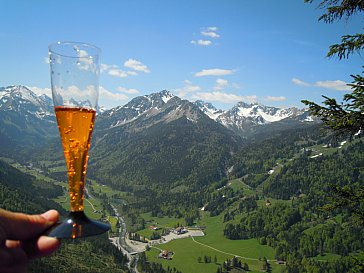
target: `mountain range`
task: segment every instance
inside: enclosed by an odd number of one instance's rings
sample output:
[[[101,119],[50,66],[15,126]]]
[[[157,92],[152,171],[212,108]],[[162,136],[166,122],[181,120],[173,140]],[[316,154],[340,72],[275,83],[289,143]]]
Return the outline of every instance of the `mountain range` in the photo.
[[[0,88],[0,141],[2,145],[0,147],[0,152],[7,154],[14,155],[14,149],[16,146],[17,152],[15,155],[21,157],[22,155],[23,148],[28,149],[44,144],[46,138],[54,134],[56,127],[55,117],[52,105],[52,101],[48,96],[44,95],[38,96],[29,89],[23,86],[11,86]]]
[[[179,98],[166,90],[160,92],[134,98],[128,103],[123,106],[119,106],[105,111],[99,112],[98,125],[100,129],[104,129],[124,125],[141,117],[149,119],[153,116],[159,115],[167,109],[170,105],[174,105],[174,110],[165,117],[166,120],[171,120],[179,117],[184,116],[191,121],[197,121],[199,115],[194,114],[192,110],[194,104],[199,110],[211,119],[234,131],[243,133],[253,126],[264,125],[289,119],[304,122],[309,122],[313,120],[308,114],[307,109],[299,109],[295,107],[287,108],[281,108],[265,106],[257,103],[251,104],[243,102],[238,102],[235,106],[228,110],[224,110],[218,109],[211,104],[200,100],[191,103],[185,100]],[[24,117],[29,121],[38,119],[43,121],[54,122],[54,113],[52,107],[52,100],[45,94],[38,96],[28,88],[24,86],[10,86],[0,88],[0,113],[16,113]],[[190,110],[185,109],[186,105],[189,105]]]
[[[170,189],[181,190],[188,188],[199,188],[210,181],[216,181],[225,177],[231,167],[228,162],[249,136],[268,135],[273,131],[283,130],[290,126],[294,128],[312,123],[307,111],[295,108],[284,109],[240,102],[231,109],[226,111],[216,109],[212,104],[201,101],[192,102],[180,98],[166,90],[157,93],[136,97],[126,104],[98,113],[93,136],[89,174],[93,177],[111,184],[141,186],[150,185],[169,185]],[[45,95],[37,96],[29,88],[21,86],[0,87],[0,137],[1,143],[0,154],[22,160],[33,160],[37,155],[42,154],[54,159],[62,157],[60,144],[51,99]],[[14,155],[14,147],[20,148],[18,153]]]

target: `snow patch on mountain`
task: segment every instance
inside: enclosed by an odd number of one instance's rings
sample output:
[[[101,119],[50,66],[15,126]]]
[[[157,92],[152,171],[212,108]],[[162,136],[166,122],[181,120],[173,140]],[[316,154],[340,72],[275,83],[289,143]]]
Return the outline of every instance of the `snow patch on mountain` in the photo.
[[[164,103],[166,103],[171,99],[176,96],[173,95],[173,94],[168,91],[164,90],[165,91],[162,91],[161,95],[162,95],[161,99],[162,99]]]
[[[197,107],[211,119],[215,120],[216,121],[220,115],[224,113],[224,111],[216,108],[210,103],[205,102],[201,100],[198,100],[193,103],[197,106]]]
[[[38,118],[42,119],[48,116],[53,116],[52,101],[48,96],[44,95],[38,96],[32,91],[28,88],[24,86],[19,85],[17,86],[11,86],[0,88],[0,109],[8,111],[16,111],[20,113],[33,115]]]
[[[241,131],[253,126],[262,125],[280,121],[286,119],[292,119],[303,122],[310,122],[314,120],[306,109],[270,107],[255,103],[251,104],[240,102],[230,109],[225,111],[217,108],[210,103],[199,100],[194,102],[193,104],[186,100],[183,100],[164,89],[163,91],[133,98],[132,100],[123,106],[119,106],[109,110],[99,107],[98,110],[98,119],[102,120],[102,128],[105,129],[124,125],[134,121],[140,118],[150,121],[155,116],[154,120],[160,120],[164,119],[167,122],[183,117],[192,122],[198,122],[202,114],[230,129]],[[28,88],[24,86],[9,86],[0,88],[0,110],[11,111],[17,111],[26,116],[30,114],[40,119],[43,119],[54,115],[52,99],[45,95],[38,96]]]

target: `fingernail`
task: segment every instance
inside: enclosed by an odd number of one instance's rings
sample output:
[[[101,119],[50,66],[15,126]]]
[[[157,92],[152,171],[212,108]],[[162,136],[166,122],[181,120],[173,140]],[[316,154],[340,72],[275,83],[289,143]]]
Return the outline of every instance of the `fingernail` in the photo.
[[[47,221],[51,223],[55,223],[58,219],[58,212],[55,210],[50,210],[42,214],[42,218],[43,217],[48,220]]]

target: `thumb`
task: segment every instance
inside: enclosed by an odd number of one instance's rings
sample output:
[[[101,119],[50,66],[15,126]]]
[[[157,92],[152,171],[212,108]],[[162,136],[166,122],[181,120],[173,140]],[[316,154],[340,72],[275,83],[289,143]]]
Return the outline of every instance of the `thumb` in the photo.
[[[59,217],[59,213],[55,210],[50,210],[40,215],[29,215],[27,214],[10,212],[2,209],[0,209],[0,237],[5,236],[5,238],[0,238],[0,242],[5,239],[14,240],[27,240],[39,235],[46,229],[52,225],[57,221]]]

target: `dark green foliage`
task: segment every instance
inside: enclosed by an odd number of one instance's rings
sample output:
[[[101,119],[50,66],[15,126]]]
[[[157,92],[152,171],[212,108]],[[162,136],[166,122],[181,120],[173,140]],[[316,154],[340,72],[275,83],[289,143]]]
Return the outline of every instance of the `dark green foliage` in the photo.
[[[244,263],[244,264],[236,257],[231,258],[233,259],[228,259],[223,263],[222,267],[220,266],[218,267],[216,272],[219,273],[227,273],[232,272],[230,273],[241,272],[245,272],[249,271],[249,267],[247,263]]]
[[[36,118],[29,114],[25,119],[23,113],[19,113],[11,111],[6,111],[0,110],[0,153],[9,157],[15,158],[20,162],[24,162],[24,159],[29,159],[31,155],[37,152],[42,146],[47,141],[58,135],[54,116],[52,122]],[[15,146],[17,151],[14,154]]]
[[[354,222],[360,225],[364,225],[364,186],[352,186],[346,185],[348,186],[341,187],[337,185],[331,185],[330,190],[332,194],[331,202],[323,206],[323,211],[330,211],[342,208],[346,208],[353,214]]]
[[[46,273],[51,272],[76,272],[73,270],[82,270],[82,272],[95,272],[106,273],[119,271],[125,269],[127,258],[111,244],[110,244],[106,234],[101,236],[90,238],[86,240],[69,241],[63,240],[61,249],[50,257],[32,261],[29,268],[29,272],[42,272]],[[50,184],[46,185],[44,181],[36,181],[34,177],[23,173],[19,171],[2,161],[0,161],[0,207],[8,210],[34,214],[43,212],[49,209],[56,209],[64,215],[67,213],[56,203],[48,199],[53,197],[60,193],[60,188]]]
[[[183,273],[175,268],[173,268],[167,267],[169,268],[164,269],[161,264],[147,261],[147,259],[145,254],[144,252],[139,255],[138,264],[138,269],[140,272],[147,273]]]
[[[316,124],[312,125],[297,128],[284,130],[268,136],[261,140],[250,140],[243,144],[239,151],[234,156],[231,160],[230,165],[234,167],[230,176],[237,177],[244,177],[244,182],[254,187],[262,183],[267,177],[268,171],[270,170],[280,161],[284,162],[286,160],[294,157],[296,153],[300,152],[302,148],[325,141],[325,136],[320,125]],[[251,174],[260,174],[259,178],[255,176],[253,180],[247,176]]]
[[[364,145],[363,141],[358,141],[347,149],[342,150],[340,154],[339,153],[327,156],[323,156],[315,158],[310,158],[303,155],[283,167],[281,171],[275,175],[270,177],[264,185],[263,192],[275,198],[284,199],[288,199],[294,196],[298,196],[303,193],[317,201],[317,196],[321,196],[330,184],[343,186],[346,185],[358,185],[363,184],[363,174],[357,167],[364,165],[364,155],[363,153]]]
[[[324,106],[306,100],[302,102],[308,105],[313,114],[322,119],[326,125],[339,135],[343,134],[352,136],[363,131],[364,121],[363,115],[364,109],[364,90],[363,86],[364,78],[360,75],[356,75],[351,85],[352,92],[344,95],[344,102],[340,104],[334,99],[325,97]],[[361,227],[364,222],[364,194],[363,175],[360,173],[363,168],[363,159],[353,168],[353,165],[348,166],[353,173],[351,182],[339,180],[328,186],[332,193],[332,198],[331,203],[323,205],[324,211],[331,211],[335,209],[348,210]],[[360,0],[322,0],[319,6],[327,11],[318,19],[328,23],[332,23],[337,20],[344,18],[348,19],[353,16],[364,11],[364,1]],[[332,45],[327,55],[329,57],[337,55],[339,59],[348,58],[351,53],[359,53],[364,47],[364,34],[358,33],[354,35],[348,35],[342,36],[341,43]],[[364,267],[363,258],[351,257],[352,267],[351,272],[364,272]],[[349,258],[345,260],[341,260],[343,268],[336,268],[335,272],[344,272],[348,267],[343,265],[345,261],[347,266]],[[305,2],[313,2],[313,0],[305,0]],[[340,262],[335,263],[335,265],[339,264]],[[298,268],[303,268],[299,265]]]
[[[335,44],[330,46],[330,49],[327,55],[327,57],[332,57],[336,55],[337,55],[340,60],[344,58],[348,58],[350,54],[354,53],[355,52],[359,53],[363,48],[364,50],[364,34],[358,33],[354,35],[346,35],[342,36],[340,44]]]
[[[4,209],[28,213],[41,213],[49,209],[56,209],[63,213],[63,209],[56,203],[49,200],[45,194],[49,192],[52,197],[61,191],[60,187],[54,186],[49,186],[47,190],[45,190],[43,184],[42,187],[36,187],[33,185],[35,182],[35,178],[29,175],[27,175],[21,172],[0,160],[0,207]]]
[[[90,175],[102,180],[106,183],[131,188],[135,191],[142,191],[153,185],[160,185],[176,191],[197,190],[211,181],[217,181],[225,177],[226,162],[232,152],[236,150],[239,138],[215,122],[204,116],[201,121],[196,124],[183,117],[167,123],[159,123],[143,130],[131,133],[123,127],[110,130],[99,145],[95,146],[92,152],[96,162],[90,169]]]
[[[224,231],[225,236],[231,239],[241,239],[258,238],[270,236],[276,238],[281,231],[287,230],[293,225],[301,221],[301,216],[299,212],[285,205],[277,205],[270,208],[261,208],[247,215],[242,217],[240,224],[235,225],[231,224],[227,224]]]
[[[46,273],[51,272],[75,272],[79,271],[91,273],[96,272],[100,273],[119,272],[127,272],[125,266],[127,259],[115,246],[111,245],[106,235],[103,235],[95,237],[89,238],[86,240],[79,239],[75,241],[63,241],[61,249],[51,256],[37,260],[32,261],[29,272],[42,272]]]
[[[332,23],[343,18],[349,19],[351,16],[364,11],[364,1],[360,0],[321,0],[321,3],[319,4],[319,8],[326,9],[326,13],[325,13],[319,17],[320,22],[322,19],[326,23]],[[316,0],[305,0],[306,3],[312,3]]]

